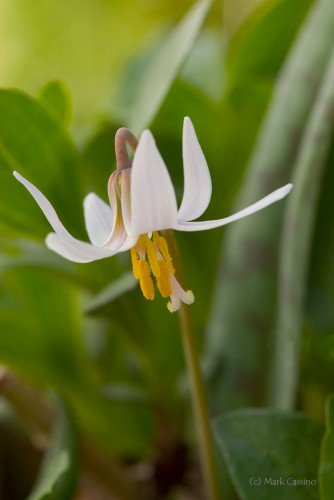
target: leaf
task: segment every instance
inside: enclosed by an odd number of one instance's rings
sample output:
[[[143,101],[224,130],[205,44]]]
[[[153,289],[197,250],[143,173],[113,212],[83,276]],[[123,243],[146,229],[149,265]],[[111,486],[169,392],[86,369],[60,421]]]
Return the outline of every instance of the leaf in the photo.
[[[139,83],[131,104],[131,111],[128,120],[128,126],[135,134],[139,134],[143,129],[149,126],[154,117],[161,105],[166,95],[192,48],[207,14],[211,1],[209,0],[199,0],[189,11],[153,54],[151,58],[145,66],[145,70]]]
[[[70,500],[74,492],[78,471],[78,451],[74,428],[71,419],[64,406],[59,403],[57,419],[53,433],[50,447],[45,456],[35,485],[27,500]]]
[[[320,443],[323,432],[323,426],[303,415],[290,412],[285,412],[268,409],[248,409],[231,412],[214,420],[213,427],[215,437],[225,457],[232,478],[236,488],[242,500],[282,500],[314,500],[319,498],[316,485]],[[303,481],[297,486],[292,481]]]
[[[216,295],[207,331],[209,345],[207,354],[211,368],[212,379],[211,383],[212,397],[220,405],[231,408],[260,403],[264,399],[266,378],[264,372],[268,365],[267,341],[275,318],[278,254],[284,207],[283,201],[249,218],[226,228],[224,246],[221,256],[220,271],[217,276]],[[315,4],[304,22],[279,76],[268,111],[263,121],[255,148],[249,162],[245,178],[237,200],[237,205],[233,211],[249,205],[289,181],[304,129],[332,50],[332,35],[334,28],[334,11],[332,2],[326,0]]]
[[[225,57],[225,48],[222,43],[220,30],[214,30],[209,28],[201,32],[193,49],[190,54],[180,75],[180,79],[192,85],[196,88],[201,90],[206,96],[216,102],[220,102],[226,80]],[[185,112],[183,116],[188,116]],[[171,98],[168,95],[168,100]]]
[[[322,441],[319,469],[319,484],[321,499],[324,500],[332,500],[334,493],[334,396],[332,393],[327,399],[325,411],[326,413],[326,431]]]
[[[294,183],[294,189],[287,202],[282,238],[279,273],[279,297],[277,327],[274,352],[274,361],[271,384],[274,405],[287,409],[293,407],[296,396],[301,339],[301,330],[304,308],[305,290],[316,209],[328,152],[330,148],[334,126],[334,50],[320,89],[305,130],[291,181]]]
[[[134,277],[133,272],[129,271],[116,280],[112,281],[109,285],[98,293],[91,301],[85,309],[86,313],[90,313],[94,312],[118,298],[120,296],[132,290],[137,286],[138,282]]]
[[[75,279],[75,266],[70,262],[58,257],[54,252],[50,252],[45,245],[37,242],[25,239],[6,239],[0,237],[0,272],[9,269],[19,267],[42,267],[49,270],[52,269],[56,269],[65,274],[70,274]]]
[[[79,180],[79,169],[77,153],[69,136],[63,129],[58,121],[53,118],[38,101],[19,91],[7,90],[0,90],[0,224],[2,236],[20,236],[24,235],[44,237],[50,228],[48,223],[38,207],[29,194],[13,177],[12,172],[16,170],[37,186],[50,200],[54,205],[60,217],[69,230],[73,229],[75,235],[79,236],[83,231],[82,198]]]
[[[50,112],[52,116],[58,120],[64,127],[68,127],[70,123],[71,119],[72,109],[71,101],[71,97],[68,89],[63,82],[59,81],[54,81],[49,83],[48,83],[42,87],[39,93],[39,100],[44,107]]]
[[[229,72],[234,78],[237,74],[239,78],[248,75],[266,76],[270,78],[275,78],[286,56],[298,29],[311,5],[316,2],[313,0],[271,0],[262,3],[246,21],[231,39],[228,55],[227,66]],[[267,41],[264,46],[263,40]]]

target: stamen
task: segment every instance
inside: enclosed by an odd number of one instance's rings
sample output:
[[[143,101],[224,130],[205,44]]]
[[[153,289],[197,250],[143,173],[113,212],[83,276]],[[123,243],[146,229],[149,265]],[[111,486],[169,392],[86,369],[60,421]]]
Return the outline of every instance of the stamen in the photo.
[[[159,233],[156,231],[154,231],[153,234],[153,242],[156,248],[159,244]]]
[[[135,247],[132,247],[131,250],[131,257],[133,269],[134,277],[137,279],[139,279],[140,275],[140,271],[138,255],[136,250]]]
[[[140,286],[143,294],[146,299],[153,300],[155,296],[154,288],[150,270],[148,264],[145,260],[139,260],[138,262]]]
[[[134,275],[136,279],[139,279],[142,292],[146,299],[153,300],[155,296],[154,286],[151,273],[154,275],[158,288],[163,298],[170,297],[167,307],[170,312],[176,312],[180,307],[182,302],[186,304],[191,304],[194,300],[194,295],[190,290],[186,291],[183,289],[174,276],[175,271],[165,238],[161,237],[157,231],[150,234],[145,234],[140,236],[135,246],[131,248],[131,255]]]
[[[138,239],[136,245],[137,246],[144,251],[146,251],[145,250],[147,235],[140,235]]]
[[[160,275],[157,279],[157,285],[160,292],[163,298],[164,297],[165,298],[172,295],[172,287],[170,279],[170,271],[165,261],[161,260],[158,260],[158,264],[160,269]]]
[[[172,263],[172,259],[169,253],[167,243],[164,237],[159,236],[158,242],[159,246],[159,249],[167,264],[172,274],[173,273],[174,275],[175,271],[174,267]]]
[[[147,235],[141,235],[138,239],[136,244],[135,247],[140,259],[145,259],[146,257],[146,249],[145,240],[146,242],[145,236]]]
[[[160,267],[158,262],[157,255],[154,244],[151,239],[150,240],[147,236],[146,242],[146,246],[147,254],[150,266],[154,276],[159,279],[160,273]]]

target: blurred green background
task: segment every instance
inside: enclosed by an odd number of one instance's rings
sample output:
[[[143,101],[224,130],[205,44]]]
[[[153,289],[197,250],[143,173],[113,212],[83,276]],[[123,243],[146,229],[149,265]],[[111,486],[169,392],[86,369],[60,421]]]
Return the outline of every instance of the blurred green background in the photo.
[[[144,128],[150,128],[172,177],[179,202],[183,191],[182,156],[182,117],[191,117],[212,175],[213,195],[204,219],[221,218],[252,203],[286,183],[295,183],[290,198],[229,227],[198,233],[176,233],[184,263],[187,285],[197,298],[191,308],[207,386],[212,417],[241,408],[246,412],[223,416],[215,425],[217,441],[223,448],[234,486],[230,484],[221,458],[219,465],[226,498],[278,498],[282,490],[263,490],[263,497],[249,486],[249,471],[239,458],[252,452],[257,467],[271,473],[278,464],[268,466],[268,455],[277,454],[279,463],[292,461],[301,474],[316,478],[325,419],[324,404],[333,388],[334,314],[332,210],[333,206],[333,58],[334,6],[330,0],[259,0],[191,1],[43,0],[0,0],[0,360],[4,367],[0,380],[1,399],[0,414],[4,454],[11,450],[12,469],[2,457],[1,492],[4,498],[41,498],[132,498],[134,485],[140,498],[196,498],[196,447],[177,316],[168,313],[164,300],[145,301],[133,278],[128,253],[82,266],[66,261],[46,249],[43,240],[51,228],[27,192],[12,178],[13,169],[24,175],[46,195],[73,236],[86,240],[81,200],[92,190],[107,201],[106,183],[115,166],[114,135],[118,127],[127,126],[139,135]],[[332,498],[333,485],[324,463],[334,463],[330,442],[331,403],[328,399],[328,429],[322,445],[317,488],[284,490],[284,499]],[[37,471],[45,446],[35,436],[50,434],[49,411],[56,423],[55,435],[34,487]],[[247,436],[258,434],[266,453],[258,458],[256,445]],[[20,487],[13,481],[10,470],[27,470]],[[304,439],[310,460],[293,452]],[[271,450],[270,433],[283,436]],[[140,478],[139,466],[148,468],[147,477]],[[242,445],[234,436],[246,435]]]

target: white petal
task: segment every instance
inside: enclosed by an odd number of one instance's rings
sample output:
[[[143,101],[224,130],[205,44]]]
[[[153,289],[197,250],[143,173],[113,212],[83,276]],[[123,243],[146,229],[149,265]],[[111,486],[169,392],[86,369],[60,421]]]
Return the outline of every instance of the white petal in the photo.
[[[70,261],[81,263],[85,263],[109,257],[115,255],[116,251],[104,248],[96,247],[90,244],[76,239],[58,235],[54,233],[49,233],[45,241],[47,247]]]
[[[242,210],[231,216],[221,219],[209,221],[191,222],[183,221],[179,220],[176,226],[174,226],[174,229],[182,231],[198,231],[211,229],[225,225],[254,213],[283,198],[290,192],[293,186],[292,184],[288,184],[281,188],[280,188],[252,205]]]
[[[13,174],[19,182],[21,182],[27,189],[33,197],[43,212],[45,216],[57,234],[60,235],[70,237],[72,238],[59,219],[56,212],[49,201],[47,199],[36,187],[18,173],[19,172],[14,171]]]
[[[157,148],[153,137],[149,130],[145,130],[142,134],[135,153],[133,163],[131,177],[131,223],[129,231],[129,235],[142,234],[164,229],[171,228],[177,223],[177,207],[174,189],[169,174]]]
[[[112,211],[109,205],[106,203],[94,193],[89,193],[84,200],[84,213],[87,232],[92,243],[97,246],[102,246],[110,237],[113,227]]]
[[[136,236],[127,236],[126,238],[120,247],[118,248],[117,253],[126,251],[130,249],[136,244],[139,237],[139,235],[134,235]]]
[[[184,179],[184,192],[182,202],[178,214],[178,218],[182,220],[189,221],[193,220],[201,216],[206,209],[210,201],[212,189],[211,179],[207,163],[198,140],[191,120],[185,116],[183,130],[183,157]]]

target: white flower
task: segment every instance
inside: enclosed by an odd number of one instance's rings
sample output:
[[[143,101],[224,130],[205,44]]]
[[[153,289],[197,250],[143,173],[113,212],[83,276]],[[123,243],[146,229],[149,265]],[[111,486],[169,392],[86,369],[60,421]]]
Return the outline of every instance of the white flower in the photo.
[[[170,296],[169,310],[174,311],[178,309],[181,302],[190,303],[195,299],[191,291],[185,292],[176,280],[174,270],[165,239],[158,232],[162,230],[171,229],[183,231],[198,231],[216,228],[245,217],[285,197],[291,190],[293,184],[288,184],[248,207],[231,216],[218,220],[191,222],[201,216],[209,204],[212,188],[210,175],[207,164],[190,119],[184,118],[183,139],[184,191],[181,206],[177,208],[176,195],[168,171],[149,130],[143,132],[138,143],[129,130],[122,128],[116,133],[116,147],[117,169],[110,177],[108,187],[110,206],[93,193],[88,194],[84,201],[84,212],[86,228],[91,243],[80,241],[71,236],[60,221],[52,205],[38,189],[15,171],[14,176],[27,188],[42,210],[55,232],[47,235],[46,244],[49,248],[69,260],[82,263],[110,257],[122,251],[131,250],[134,273],[139,280],[144,296],[149,299],[154,299],[153,275],[156,279],[158,288],[164,297]],[[126,150],[127,142],[135,152],[132,165]]]

